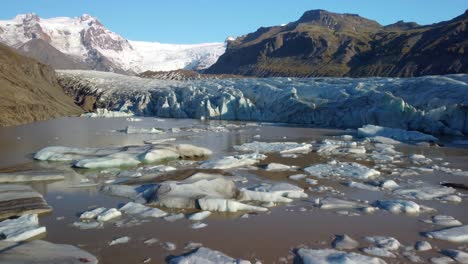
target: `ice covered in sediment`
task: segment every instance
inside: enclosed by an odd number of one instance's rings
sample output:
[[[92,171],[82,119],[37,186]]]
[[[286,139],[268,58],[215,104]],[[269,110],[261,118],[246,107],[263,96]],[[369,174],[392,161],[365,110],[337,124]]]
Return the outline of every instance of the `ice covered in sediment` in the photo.
[[[373,137],[378,136],[387,137],[395,140],[402,141],[435,141],[439,140],[436,137],[416,131],[410,131],[402,129],[396,128],[385,127],[373,125],[366,125],[358,129],[358,136],[363,137]]]
[[[111,246],[115,245],[128,243],[130,241],[130,237],[126,236],[123,237],[121,237],[113,240],[108,244]]]
[[[205,161],[200,166],[201,168],[206,169],[228,169],[241,167],[254,165],[262,160],[266,159],[267,156],[257,153],[250,154],[245,154],[230,156],[223,157],[218,159]]]
[[[157,190],[154,198],[150,203],[170,208],[195,208],[197,199],[205,197],[233,199],[236,195],[237,189],[234,182],[230,179],[222,175],[214,174],[196,174],[182,181],[170,181],[162,182]]]
[[[133,166],[144,163],[158,162],[171,159],[204,157],[213,154],[208,149],[187,144],[159,144],[155,145],[131,146],[102,148],[73,148],[57,146],[47,147],[37,152],[33,158],[44,161],[74,161],[74,166],[82,168],[102,168],[126,166]]]
[[[396,239],[392,237],[386,236],[369,236],[365,238],[368,241],[372,243],[376,246],[387,250],[396,250],[401,246],[400,242]]]
[[[122,111],[110,111],[104,108],[98,108],[94,111],[96,112],[86,113],[82,114],[81,117],[97,118],[98,117],[110,118],[121,117],[129,117],[134,116],[134,113],[130,112]]]
[[[380,175],[379,171],[372,169],[360,164],[353,162],[344,162],[332,161],[326,164],[319,164],[310,166],[304,169],[308,173],[314,176],[323,178],[334,177],[350,177],[358,179],[367,179],[375,177]]]
[[[174,257],[169,260],[168,263],[173,264],[249,264],[252,262],[248,261],[239,259],[235,259],[226,255],[222,252],[203,247],[200,247],[194,251],[184,254],[180,256]]]
[[[423,183],[417,183],[413,185],[400,188],[393,191],[395,195],[410,199],[429,200],[442,197],[453,194],[456,190],[454,188],[441,186],[434,186],[429,184]]]
[[[423,220],[423,222],[441,226],[449,226],[447,227],[454,226],[459,226],[464,225],[460,221],[451,216],[445,215],[435,215],[437,216],[432,216],[431,219]]]
[[[155,184],[149,184],[140,186],[120,185],[114,184],[116,185],[106,185],[102,186],[100,190],[105,193],[109,195],[127,198],[135,202],[142,203],[146,203],[153,195],[155,191],[159,186]]]
[[[124,130],[126,134],[163,134],[165,133],[164,130],[157,128],[143,128],[131,126],[127,126],[125,130]]]
[[[106,222],[121,216],[122,214],[120,211],[115,208],[111,208],[97,215],[96,219],[100,222]]]
[[[4,173],[0,173],[0,183],[11,183],[26,182],[49,181],[53,181],[62,180],[66,177],[64,176],[66,172],[62,171],[54,170],[27,170],[25,171],[19,171]]]
[[[201,198],[203,199],[198,199],[198,203],[201,209],[203,210],[215,212],[227,212],[250,211],[266,212],[268,209],[263,207],[250,205],[248,204],[242,203],[238,201],[230,199],[218,198]]]
[[[441,251],[441,253],[453,259],[459,263],[468,263],[468,253],[460,250],[454,249],[445,249]]]
[[[188,219],[194,221],[200,221],[210,216],[211,214],[211,212],[207,211],[200,211],[202,212],[197,212],[192,214],[188,216]]]
[[[333,239],[332,246],[336,249],[341,250],[345,249],[348,250],[356,248],[359,246],[359,242],[358,242],[347,235],[345,234],[343,235],[336,235],[334,241]]]
[[[385,264],[386,262],[380,258],[367,256],[352,252],[348,252],[331,249],[315,249],[301,248],[297,250],[297,253],[301,259],[303,264],[336,264],[340,263],[353,264]]]
[[[369,247],[361,249],[363,252],[369,255],[380,257],[395,258],[396,258],[396,255],[390,251],[384,248],[374,247]]]
[[[0,234],[3,241],[16,242],[24,241],[36,236],[37,236],[46,232],[46,227],[39,226],[39,222],[37,214],[26,214],[14,219],[10,219],[4,220],[0,222]]]
[[[277,163],[269,163],[265,168],[266,171],[284,171],[293,170],[297,169],[297,166],[288,165]]]
[[[157,208],[154,208],[146,206],[142,204],[131,202],[129,202],[123,206],[119,209],[122,212],[126,214],[138,215],[144,217],[151,217],[158,218],[163,217],[167,215],[167,212],[164,212],[164,211]]]
[[[239,146],[234,146],[234,149],[238,151],[249,152],[270,153],[291,154],[293,153],[298,154],[307,153],[312,150],[312,145],[307,143],[285,142],[261,142],[255,141],[250,143],[245,143]]]
[[[315,203],[319,208],[324,209],[358,209],[368,207],[368,205],[361,203],[331,197],[328,197],[324,198],[316,198]]]
[[[379,200],[375,202],[375,206],[393,213],[397,213],[416,214],[422,211],[420,205],[412,201],[402,200]]]
[[[429,242],[425,241],[417,241],[414,246],[415,250],[420,251],[424,251],[431,250],[432,248],[431,244]]]
[[[35,241],[21,243],[7,242],[0,242],[0,247],[2,252],[0,256],[0,263],[17,264],[33,263],[42,264],[62,263],[73,264],[89,263],[90,264],[97,264],[98,262],[97,258],[85,251],[75,246],[62,244],[55,244],[41,240],[33,240]]]
[[[447,228],[433,231],[425,233],[426,237],[432,238],[449,241],[452,242],[457,242],[464,243],[468,242],[468,225],[463,225],[465,226],[460,226]]]

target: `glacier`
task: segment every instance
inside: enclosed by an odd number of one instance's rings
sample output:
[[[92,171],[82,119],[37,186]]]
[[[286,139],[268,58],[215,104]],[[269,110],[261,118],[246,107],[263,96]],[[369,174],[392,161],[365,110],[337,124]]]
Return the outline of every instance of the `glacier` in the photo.
[[[302,124],[319,127],[346,128],[357,128],[370,124],[393,128],[419,131],[430,134],[460,135],[468,133],[468,75],[463,74],[440,76],[430,76],[410,78],[362,78],[358,79],[344,78],[255,78],[207,79],[190,81],[156,80],[103,72],[74,70],[58,70],[59,81],[66,91],[78,101],[85,96],[92,96],[96,98],[96,107],[116,111],[130,111],[138,115],[174,118],[201,118],[231,120],[245,120]]]

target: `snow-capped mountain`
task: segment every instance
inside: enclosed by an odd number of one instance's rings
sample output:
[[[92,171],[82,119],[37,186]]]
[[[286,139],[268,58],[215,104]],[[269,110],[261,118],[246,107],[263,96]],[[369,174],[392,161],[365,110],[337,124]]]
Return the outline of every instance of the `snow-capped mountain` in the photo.
[[[225,43],[207,43],[190,45],[168,44],[153,42],[130,41],[109,30],[96,18],[86,14],[76,18],[62,17],[44,19],[34,14],[17,15],[13,20],[0,21],[0,41],[14,48],[18,48],[34,39],[40,39],[46,42],[56,49],[65,54],[80,60],[93,69],[117,72],[133,72],[138,73],[149,70],[156,71],[167,71],[179,69],[204,69],[215,63],[219,56],[225,52]]]

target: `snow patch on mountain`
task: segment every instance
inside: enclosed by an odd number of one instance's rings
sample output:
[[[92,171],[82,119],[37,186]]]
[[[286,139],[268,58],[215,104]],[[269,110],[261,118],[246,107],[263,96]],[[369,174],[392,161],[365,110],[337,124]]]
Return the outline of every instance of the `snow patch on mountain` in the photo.
[[[225,52],[225,43],[209,43],[184,45],[178,44],[165,44],[154,42],[130,41],[109,30],[96,18],[86,14],[76,18],[60,17],[44,19],[34,14],[17,15],[14,19],[0,21],[0,41],[12,47],[16,48],[33,39],[42,39],[63,53],[72,56],[90,64],[103,58],[107,59],[115,65],[115,69],[138,73],[149,70],[154,71],[167,71],[181,69],[198,70],[208,68]]]

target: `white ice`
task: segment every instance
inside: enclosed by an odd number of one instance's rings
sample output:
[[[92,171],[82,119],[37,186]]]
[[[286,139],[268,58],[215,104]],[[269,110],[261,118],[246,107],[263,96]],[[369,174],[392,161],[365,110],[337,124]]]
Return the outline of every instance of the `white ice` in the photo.
[[[358,179],[367,179],[375,177],[380,175],[379,171],[372,169],[360,164],[353,162],[338,162],[330,162],[327,164],[319,164],[310,166],[304,169],[308,173],[314,176],[323,178],[330,177],[350,177]]]
[[[0,224],[0,234],[4,241],[17,242],[24,241],[36,236],[37,236],[46,232],[46,227],[39,226],[39,222],[37,214],[26,214],[15,219],[11,219],[3,220]]]
[[[301,259],[304,264],[336,264],[340,263],[353,264],[385,264],[386,262],[379,258],[362,255],[357,253],[341,251],[333,249],[315,249],[299,248],[297,253]]]

